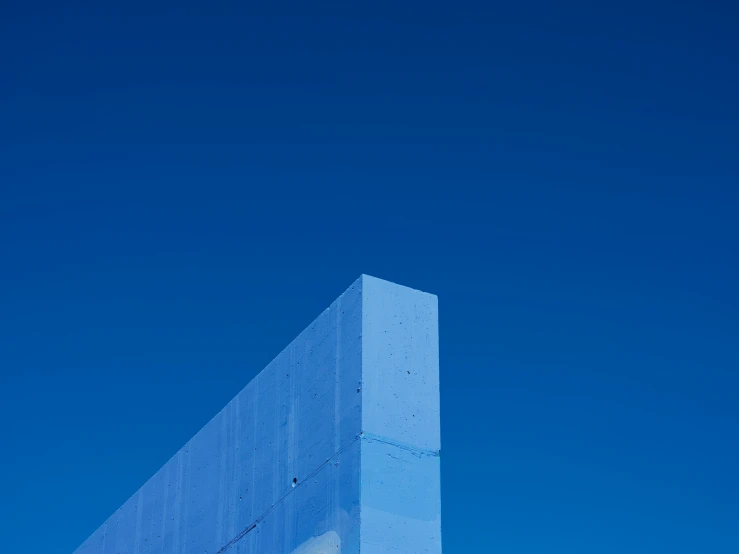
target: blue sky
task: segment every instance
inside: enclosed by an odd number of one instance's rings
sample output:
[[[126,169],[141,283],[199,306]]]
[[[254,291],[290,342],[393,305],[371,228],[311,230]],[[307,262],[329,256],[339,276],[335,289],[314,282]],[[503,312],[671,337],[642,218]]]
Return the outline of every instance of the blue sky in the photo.
[[[0,491],[0,544],[5,552],[70,552],[362,272],[438,294],[441,337],[443,538],[447,552],[568,553],[738,552],[739,548],[739,143],[739,14],[731,3],[510,3],[348,3],[240,5],[4,3],[0,20],[0,376]]]

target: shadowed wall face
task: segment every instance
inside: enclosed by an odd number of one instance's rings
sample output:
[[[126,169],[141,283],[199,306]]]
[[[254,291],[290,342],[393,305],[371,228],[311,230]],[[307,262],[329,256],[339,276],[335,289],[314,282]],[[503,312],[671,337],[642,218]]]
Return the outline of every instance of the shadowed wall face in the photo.
[[[245,553],[254,554],[327,553],[440,552],[438,346],[436,297],[363,275],[333,303],[75,552],[79,554]]]

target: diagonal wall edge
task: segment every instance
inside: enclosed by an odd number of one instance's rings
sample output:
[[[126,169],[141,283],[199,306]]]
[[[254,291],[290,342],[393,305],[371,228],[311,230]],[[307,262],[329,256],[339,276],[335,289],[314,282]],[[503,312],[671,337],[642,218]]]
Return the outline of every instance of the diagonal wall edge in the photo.
[[[77,550],[74,554],[162,554],[187,553],[286,554],[414,552],[441,552],[439,474],[438,318],[436,296],[363,275],[309,326],[90,537]]]

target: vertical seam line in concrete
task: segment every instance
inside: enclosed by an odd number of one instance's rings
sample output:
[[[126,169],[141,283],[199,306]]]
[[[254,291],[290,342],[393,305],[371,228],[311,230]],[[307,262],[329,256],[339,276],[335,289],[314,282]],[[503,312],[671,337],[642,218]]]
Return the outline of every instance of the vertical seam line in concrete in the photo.
[[[365,350],[364,346],[365,334],[365,283],[366,277],[363,273],[360,277],[360,289],[359,293],[360,311],[360,369],[359,373],[360,401],[360,412],[359,416],[360,428],[360,438],[363,434],[364,424],[365,373]],[[362,472],[363,460],[362,443],[360,442],[359,448],[358,489],[357,493],[358,509],[358,522],[357,526],[358,554],[361,554],[362,534],[363,525],[362,520],[363,515],[362,484]]]

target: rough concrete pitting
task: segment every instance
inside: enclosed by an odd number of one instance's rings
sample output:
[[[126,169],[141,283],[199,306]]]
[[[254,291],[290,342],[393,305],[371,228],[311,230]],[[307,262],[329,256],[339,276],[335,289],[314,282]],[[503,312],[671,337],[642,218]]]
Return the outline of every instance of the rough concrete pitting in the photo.
[[[264,369],[133,496],[76,550],[76,554],[322,554],[441,553],[439,469],[440,458],[437,300],[436,296],[363,275]]]

